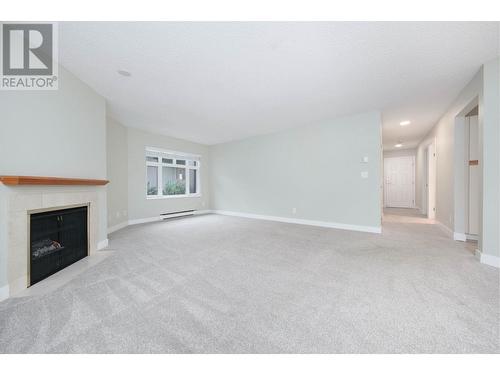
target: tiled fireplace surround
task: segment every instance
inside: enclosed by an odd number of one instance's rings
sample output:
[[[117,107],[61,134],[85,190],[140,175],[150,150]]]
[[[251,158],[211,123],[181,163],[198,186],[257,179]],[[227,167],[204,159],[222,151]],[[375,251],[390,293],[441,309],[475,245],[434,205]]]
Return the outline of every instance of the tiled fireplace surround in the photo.
[[[20,186],[4,188],[0,194],[4,194],[3,201],[4,207],[1,214],[6,215],[0,222],[5,223],[5,227],[3,243],[7,252],[7,274],[10,297],[28,288],[28,229],[29,211],[48,209],[78,205],[89,205],[89,225],[88,229],[89,241],[89,256],[101,248],[106,247],[107,240],[99,241],[99,205],[105,205],[105,191],[103,187],[87,186]]]

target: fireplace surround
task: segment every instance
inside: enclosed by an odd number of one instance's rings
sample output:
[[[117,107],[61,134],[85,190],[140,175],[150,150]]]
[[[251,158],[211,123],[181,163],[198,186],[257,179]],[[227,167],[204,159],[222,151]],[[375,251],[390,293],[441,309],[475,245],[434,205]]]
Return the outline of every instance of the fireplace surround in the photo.
[[[88,255],[92,256],[98,250],[107,247],[106,204],[106,186],[82,186],[78,185],[64,186],[56,186],[34,185],[29,186],[17,185],[11,186],[0,183],[0,275],[6,279],[0,280],[4,286],[0,285],[3,291],[0,295],[0,300],[9,296],[14,296],[22,292],[31,285],[30,264],[30,218],[31,214],[47,211],[85,206],[87,207],[88,223],[87,231],[88,239]],[[39,283],[32,286],[38,287]]]

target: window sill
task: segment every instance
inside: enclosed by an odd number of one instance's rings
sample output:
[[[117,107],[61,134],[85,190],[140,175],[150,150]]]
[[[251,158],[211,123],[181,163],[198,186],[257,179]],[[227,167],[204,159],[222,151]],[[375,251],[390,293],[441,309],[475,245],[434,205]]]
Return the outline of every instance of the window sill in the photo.
[[[146,199],[149,200],[165,199],[180,198],[194,198],[201,197],[201,194],[184,194],[182,195],[173,195],[167,196],[169,195],[161,196],[147,196]]]

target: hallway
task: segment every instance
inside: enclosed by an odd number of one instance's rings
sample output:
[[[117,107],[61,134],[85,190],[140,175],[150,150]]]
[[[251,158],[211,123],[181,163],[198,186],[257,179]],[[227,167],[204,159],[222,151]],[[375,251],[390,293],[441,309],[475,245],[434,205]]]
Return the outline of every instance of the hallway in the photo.
[[[385,223],[413,224],[434,225],[435,229],[440,230],[444,235],[449,237],[449,232],[445,231],[434,219],[428,219],[425,215],[420,213],[418,209],[400,208],[385,208],[383,218],[383,227],[386,227]],[[463,242],[459,241],[455,241],[450,238],[450,239],[458,248],[462,248],[471,254],[474,255],[477,248],[477,241],[469,241]],[[417,229],[417,226],[407,226],[408,235],[411,235],[412,229]]]

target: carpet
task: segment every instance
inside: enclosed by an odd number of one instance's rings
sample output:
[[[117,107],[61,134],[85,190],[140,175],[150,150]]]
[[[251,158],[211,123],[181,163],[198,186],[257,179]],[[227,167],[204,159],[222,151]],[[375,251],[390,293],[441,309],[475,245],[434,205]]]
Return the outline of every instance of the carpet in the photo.
[[[57,274],[37,285],[55,285],[45,291],[8,299],[0,304],[0,352],[7,353],[499,353],[499,270],[476,261],[464,243],[453,241],[434,224],[407,222],[394,216],[387,218],[381,235],[217,215],[202,215],[192,217],[132,226],[111,234],[109,248],[102,251],[106,256],[79,272],[66,271],[67,281],[54,283]]]

